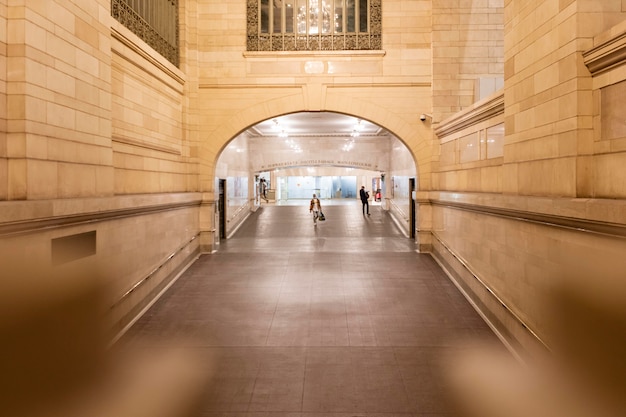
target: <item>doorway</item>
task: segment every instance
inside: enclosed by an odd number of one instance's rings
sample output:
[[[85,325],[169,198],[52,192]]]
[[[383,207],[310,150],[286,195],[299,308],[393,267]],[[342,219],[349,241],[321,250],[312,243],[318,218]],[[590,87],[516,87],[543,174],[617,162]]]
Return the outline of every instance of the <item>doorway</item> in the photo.
[[[416,205],[415,200],[416,178],[409,178],[409,195],[410,203],[409,201],[410,211],[410,238],[414,239],[416,234],[415,232],[416,226]]]
[[[219,221],[218,219],[219,227],[219,239],[221,240],[226,238],[226,203],[225,199],[226,193],[226,179],[219,179],[219,190],[218,205],[218,209]]]

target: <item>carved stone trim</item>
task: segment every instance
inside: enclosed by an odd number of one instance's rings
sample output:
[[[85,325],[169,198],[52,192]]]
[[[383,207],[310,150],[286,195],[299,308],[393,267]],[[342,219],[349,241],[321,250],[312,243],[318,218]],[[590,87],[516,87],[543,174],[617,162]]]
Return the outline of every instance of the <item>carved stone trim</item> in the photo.
[[[123,144],[146,149],[167,153],[179,156],[181,155],[180,149],[154,144],[149,143],[136,139],[115,135],[111,141]]]
[[[175,20],[171,26],[173,33],[168,33],[174,38],[171,42],[166,39],[167,34],[161,33],[156,29],[133,9],[125,0],[111,0],[111,16],[127,28],[138,36],[156,51],[173,64],[178,67],[180,63],[179,56],[179,34],[178,11],[178,0],[170,0],[168,9],[157,10],[158,15],[167,17]],[[146,7],[157,7],[155,2],[147,2]],[[174,13],[171,13],[170,6]]]
[[[471,126],[490,119],[498,115],[504,114],[504,93],[501,92],[478,103],[474,106],[451,117],[443,121],[440,126],[435,129],[435,133],[437,137],[442,138]]]
[[[259,2],[255,0],[247,0],[246,4],[247,10],[247,36],[246,45],[247,51],[266,51],[270,52],[289,51],[329,51],[352,50],[382,50],[382,0],[369,0],[369,33],[339,33],[324,35],[290,34],[275,34],[259,33]]]
[[[583,53],[584,62],[593,76],[597,75],[607,70],[626,63],[626,32],[615,37],[604,43],[599,45],[588,51]]]
[[[155,200],[152,204],[146,203],[146,204],[115,208],[92,210],[82,213],[70,213],[50,216],[36,219],[20,220],[4,223],[0,223],[0,236],[5,237],[20,234],[38,232],[59,228],[72,227],[106,221],[116,220],[127,217],[148,215],[167,211],[199,207],[201,202],[199,193],[190,193],[182,198],[164,202],[158,200],[160,196],[146,197],[146,201]],[[54,201],[34,201],[32,205],[54,205]],[[102,198],[100,199],[91,199],[91,201],[99,200],[104,201],[113,200],[109,198]],[[123,199],[125,197],[115,197]]]
[[[527,211],[498,207],[444,200],[430,199],[430,204],[434,206],[440,206],[460,210],[469,211],[481,214],[495,216],[525,222],[533,223],[551,227],[562,228],[573,230],[583,233],[589,233],[598,234],[614,238],[626,239],[626,224],[613,223],[595,220],[590,220],[563,216],[555,214],[545,213],[536,213]]]
[[[178,92],[182,93],[182,86],[186,80],[182,77],[182,72],[175,72],[172,68],[167,66],[164,62],[160,61],[142,49],[142,47],[115,28],[111,28],[111,34],[112,38],[120,42],[124,47],[140,56],[154,66],[161,72],[165,74],[175,81],[179,86],[174,87]],[[113,53],[114,53],[141,69],[145,71],[148,70],[143,66],[139,65],[139,63],[128,55],[113,46]],[[168,86],[172,86],[170,82]]]

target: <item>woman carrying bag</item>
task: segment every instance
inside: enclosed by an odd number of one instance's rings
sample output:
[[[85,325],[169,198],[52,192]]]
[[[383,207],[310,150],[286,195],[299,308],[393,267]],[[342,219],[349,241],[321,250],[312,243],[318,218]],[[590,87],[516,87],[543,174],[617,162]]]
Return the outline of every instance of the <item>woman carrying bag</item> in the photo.
[[[310,202],[310,213],[313,213],[313,219],[314,227],[315,225],[316,227],[318,219],[320,221],[324,221],[325,217],[323,213],[321,208],[321,204],[320,200],[316,196],[316,194],[313,194],[313,197]]]

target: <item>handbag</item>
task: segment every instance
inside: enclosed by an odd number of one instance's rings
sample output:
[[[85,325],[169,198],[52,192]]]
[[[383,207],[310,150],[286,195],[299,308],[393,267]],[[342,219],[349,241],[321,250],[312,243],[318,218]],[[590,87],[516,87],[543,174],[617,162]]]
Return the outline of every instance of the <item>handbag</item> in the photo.
[[[323,221],[325,221],[325,214],[324,216],[323,212],[320,211],[318,218],[318,220]]]

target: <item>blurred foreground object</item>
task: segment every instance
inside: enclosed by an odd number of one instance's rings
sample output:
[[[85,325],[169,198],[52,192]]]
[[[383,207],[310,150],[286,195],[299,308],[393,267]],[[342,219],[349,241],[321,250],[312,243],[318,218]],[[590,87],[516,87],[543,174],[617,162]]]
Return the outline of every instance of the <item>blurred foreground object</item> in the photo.
[[[0,401],[3,416],[18,417],[191,417],[209,378],[206,361],[199,367],[198,357],[191,349],[175,348],[134,352],[129,349],[117,354],[107,351],[102,320],[107,308],[102,303],[104,289],[97,273],[81,267],[46,268],[3,260],[2,265],[2,277],[0,283]]]
[[[461,417],[626,417],[626,278],[625,269],[607,260],[589,265],[574,265],[555,288],[550,300],[552,343],[551,352],[525,366],[507,356],[484,349],[477,349],[458,363],[450,364],[449,372]]]

